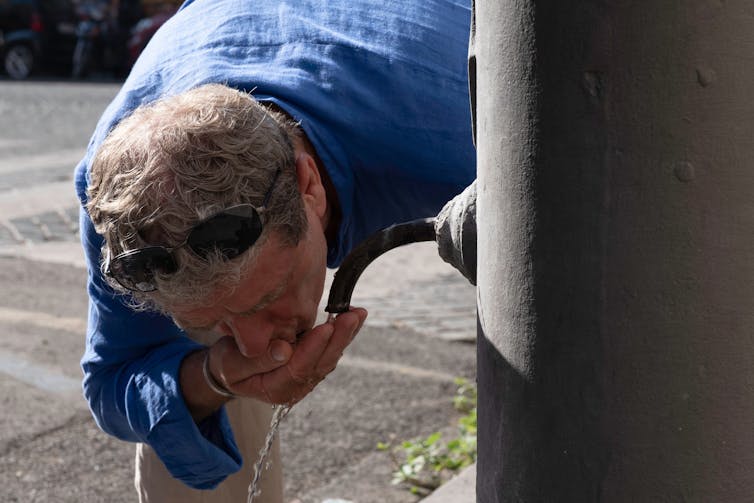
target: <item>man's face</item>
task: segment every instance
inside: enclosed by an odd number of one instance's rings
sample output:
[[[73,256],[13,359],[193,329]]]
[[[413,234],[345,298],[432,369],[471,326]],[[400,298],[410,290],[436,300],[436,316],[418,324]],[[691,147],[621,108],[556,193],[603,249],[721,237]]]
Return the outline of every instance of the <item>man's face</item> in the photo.
[[[227,296],[220,291],[212,305],[170,309],[176,323],[190,334],[194,328],[199,332],[211,331],[215,333],[234,337],[238,348],[245,357],[252,358],[264,354],[272,340],[279,339],[295,345],[297,336],[313,327],[325,280],[327,247],[325,232],[329,219],[326,191],[321,181],[316,161],[298,144],[296,152],[296,174],[308,224],[306,234],[295,247],[283,245],[273,232],[263,244],[253,265],[245,271],[237,289]]]
[[[309,227],[305,236],[296,247],[284,246],[276,235],[270,235],[260,250],[256,261],[245,273],[237,289],[230,295],[225,296],[220,292],[218,300],[211,305],[197,308],[173,309],[172,313],[176,323],[188,332],[210,330],[216,333],[234,337],[241,352],[248,358],[264,354],[270,342],[275,339],[281,339],[292,344],[296,343],[296,336],[312,327],[316,319],[319,302],[322,295],[325,277],[327,249],[323,231],[316,222],[309,218]]]

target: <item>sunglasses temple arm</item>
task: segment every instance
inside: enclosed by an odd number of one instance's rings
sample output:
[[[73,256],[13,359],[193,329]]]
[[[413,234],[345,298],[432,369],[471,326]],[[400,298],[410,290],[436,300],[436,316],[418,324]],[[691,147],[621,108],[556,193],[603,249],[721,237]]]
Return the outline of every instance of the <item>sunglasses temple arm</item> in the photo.
[[[282,170],[278,167],[268,190],[262,203],[262,208],[266,208],[272,195],[273,189],[280,175]]]

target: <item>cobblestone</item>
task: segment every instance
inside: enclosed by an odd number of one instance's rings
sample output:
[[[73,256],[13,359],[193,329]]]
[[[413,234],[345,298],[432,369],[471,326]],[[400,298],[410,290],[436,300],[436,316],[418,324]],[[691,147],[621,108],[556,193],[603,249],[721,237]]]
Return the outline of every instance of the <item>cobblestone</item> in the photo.
[[[78,208],[72,207],[60,210],[44,212],[34,216],[14,219],[7,221],[0,221],[0,246],[9,244],[40,243],[59,241],[79,242],[78,229]]]
[[[362,297],[354,296],[354,305],[361,305],[370,311],[369,324],[383,326],[403,327],[432,336],[450,340],[474,341],[476,336],[476,310],[475,288],[471,285],[459,274],[451,271],[433,275],[425,279],[409,281],[392,294],[373,297]],[[408,248],[404,253],[413,253]]]

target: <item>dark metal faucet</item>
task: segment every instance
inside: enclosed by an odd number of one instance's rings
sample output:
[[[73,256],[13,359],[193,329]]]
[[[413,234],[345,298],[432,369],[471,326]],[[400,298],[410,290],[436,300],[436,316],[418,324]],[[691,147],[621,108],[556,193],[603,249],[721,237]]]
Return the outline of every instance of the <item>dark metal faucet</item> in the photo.
[[[336,273],[331,287],[325,311],[329,313],[340,313],[348,310],[355,285],[362,273],[369,264],[382,254],[397,247],[412,243],[426,241],[437,241],[440,256],[463,274],[472,284],[476,284],[476,183],[474,182],[461,193],[445,205],[437,217],[420,219],[404,223],[396,224],[372,234],[350,252]]]

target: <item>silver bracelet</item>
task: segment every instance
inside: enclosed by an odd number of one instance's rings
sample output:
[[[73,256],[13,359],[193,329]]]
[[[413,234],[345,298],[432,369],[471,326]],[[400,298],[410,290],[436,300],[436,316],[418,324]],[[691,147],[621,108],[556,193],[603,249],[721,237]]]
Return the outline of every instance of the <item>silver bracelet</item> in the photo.
[[[207,349],[203,362],[202,369],[205,381],[211,390],[220,395],[227,398],[235,398],[238,396],[227,389],[212,376],[209,366],[209,359],[210,351]]]

